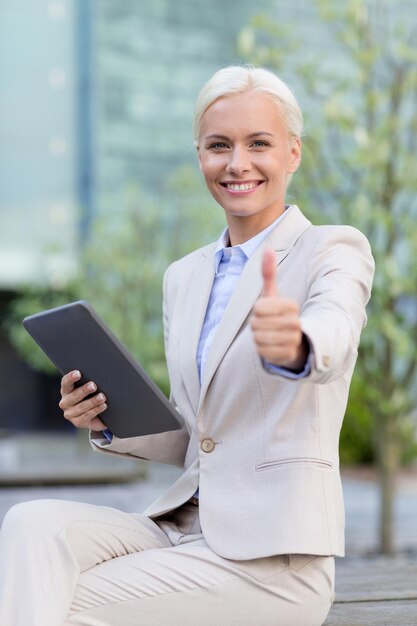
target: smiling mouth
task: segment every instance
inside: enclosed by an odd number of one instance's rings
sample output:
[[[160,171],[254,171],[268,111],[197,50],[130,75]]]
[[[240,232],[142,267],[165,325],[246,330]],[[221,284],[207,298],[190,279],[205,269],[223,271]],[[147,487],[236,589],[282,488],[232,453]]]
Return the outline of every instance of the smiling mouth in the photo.
[[[250,181],[246,182],[221,182],[220,185],[224,187],[228,190],[232,192],[248,192],[253,190],[263,183],[263,181]]]

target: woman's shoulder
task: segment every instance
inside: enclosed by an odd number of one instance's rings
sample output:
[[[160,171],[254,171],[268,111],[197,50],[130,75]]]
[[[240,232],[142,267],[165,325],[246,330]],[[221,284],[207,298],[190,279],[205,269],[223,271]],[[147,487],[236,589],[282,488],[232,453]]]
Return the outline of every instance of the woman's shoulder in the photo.
[[[358,228],[348,225],[311,225],[302,235],[296,245],[300,256],[309,258],[309,272],[313,276],[317,273],[321,274],[332,271],[336,268],[343,271],[356,272],[361,276],[365,275],[373,276],[375,265],[370,244],[367,238]]]
[[[309,239],[312,244],[319,244],[322,242],[328,245],[331,243],[344,243],[348,245],[370,248],[369,242],[366,236],[362,231],[355,227],[347,224],[341,225],[329,225],[312,225],[304,232],[302,236],[304,240]]]
[[[359,229],[353,226],[345,224],[331,224],[315,225],[297,204],[293,205],[290,213],[283,223],[284,229],[286,223],[291,233],[295,234],[295,244],[302,244],[304,249],[309,248],[313,249],[322,244],[326,246],[340,243],[350,245],[357,247],[371,249],[367,238]],[[281,224],[276,229],[277,234],[280,232]]]
[[[166,271],[165,276],[175,277],[176,276],[184,277],[185,274],[193,272],[194,268],[204,259],[211,256],[212,257],[216,246],[216,242],[209,244],[190,252],[179,259],[172,262],[168,267]]]

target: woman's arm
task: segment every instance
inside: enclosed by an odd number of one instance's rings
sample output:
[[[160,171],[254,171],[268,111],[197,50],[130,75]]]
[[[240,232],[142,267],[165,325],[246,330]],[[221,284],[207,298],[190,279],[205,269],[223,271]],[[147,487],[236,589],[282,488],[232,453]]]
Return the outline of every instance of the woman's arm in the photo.
[[[374,271],[374,264],[368,241],[358,230],[347,226],[335,227],[318,227],[316,244],[309,257],[307,279],[308,293],[305,301],[299,308],[296,302],[283,299],[271,289],[269,296],[263,294],[254,308],[253,328],[255,341],[259,354],[268,361],[285,368],[300,367],[308,344],[310,351],[310,373],[303,379],[311,382],[326,383],[343,374],[355,361],[361,332],[367,321],[365,307],[369,299]]]

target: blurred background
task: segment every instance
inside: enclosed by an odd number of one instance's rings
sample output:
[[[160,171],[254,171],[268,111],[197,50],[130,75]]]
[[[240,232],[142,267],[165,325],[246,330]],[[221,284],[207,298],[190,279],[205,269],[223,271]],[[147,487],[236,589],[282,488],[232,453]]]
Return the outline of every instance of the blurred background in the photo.
[[[104,463],[89,451],[85,435],[70,428],[59,412],[59,376],[20,325],[24,316],[77,299],[88,299],[165,392],[169,392],[163,352],[161,312],[161,280],[169,262],[217,237],[223,228],[222,212],[206,193],[196,164],[191,125],[194,102],[201,85],[220,67],[236,63],[256,63],[273,69],[292,87],[306,116],[303,165],[293,180],[287,197],[317,223],[348,223],[361,229],[370,239],[377,265],[375,285],[341,439],[341,454],[348,520],[348,549],[362,553],[417,551],[417,417],[416,413],[417,267],[417,16],[414,0],[256,0],[210,0],[1,0],[0,7],[0,480],[0,515],[15,501],[50,493],[138,510],[176,476],[176,470],[106,458]]]

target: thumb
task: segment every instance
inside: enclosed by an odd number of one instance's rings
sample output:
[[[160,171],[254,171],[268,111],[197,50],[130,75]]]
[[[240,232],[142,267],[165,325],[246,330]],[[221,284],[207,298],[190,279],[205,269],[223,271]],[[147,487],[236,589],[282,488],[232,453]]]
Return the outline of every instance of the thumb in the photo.
[[[271,249],[266,249],[264,252],[262,262],[262,268],[263,284],[262,295],[265,297],[278,296],[278,290],[276,284],[276,263],[275,252]]]

